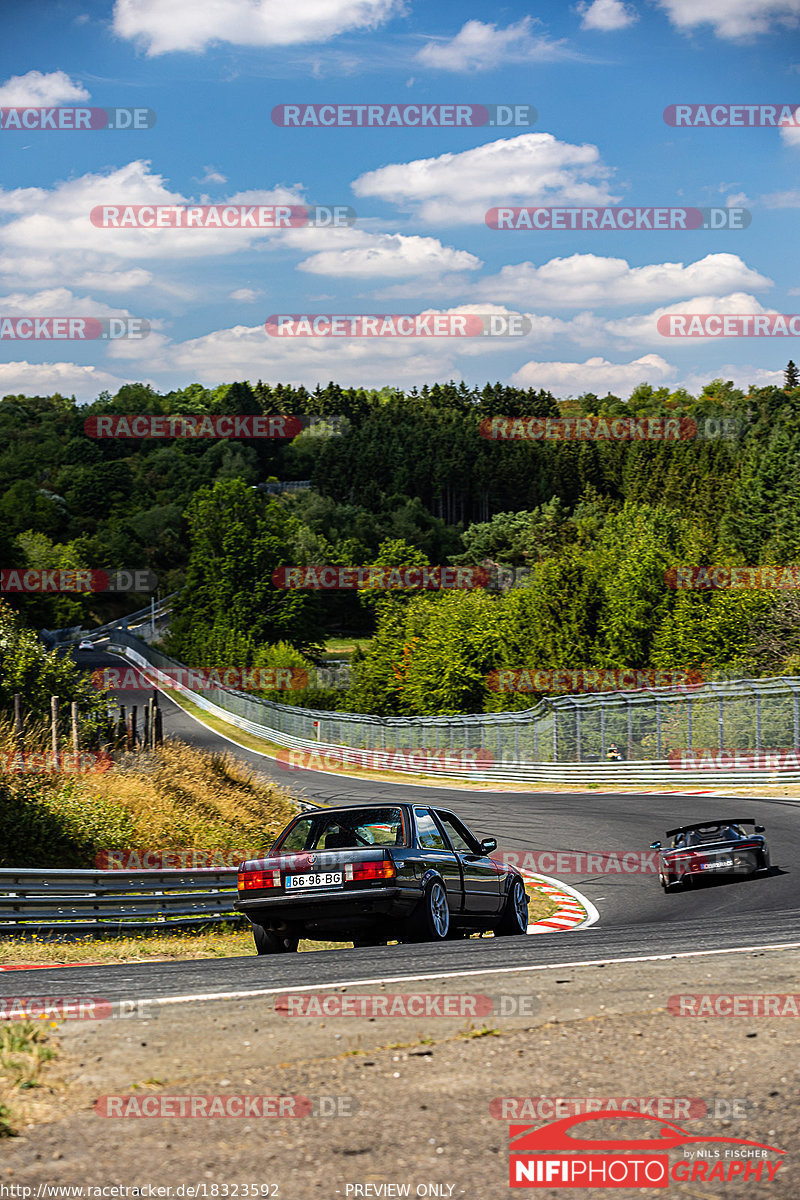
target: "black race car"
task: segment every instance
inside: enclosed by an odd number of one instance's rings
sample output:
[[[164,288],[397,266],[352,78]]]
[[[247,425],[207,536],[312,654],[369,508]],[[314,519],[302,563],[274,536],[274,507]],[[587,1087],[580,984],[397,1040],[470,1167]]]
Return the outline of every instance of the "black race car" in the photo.
[[[424,805],[402,805],[328,808],[298,816],[286,827],[265,858],[242,862],[238,872],[238,908],[251,920],[258,954],[297,950],[299,938],[352,941],[357,945],[380,945],[390,941],[438,941],[479,931],[516,935],[527,933],[528,896],[520,873],[489,858],[497,843],[495,839],[478,840],[453,813]]]
[[[770,855],[764,827],[749,819],[736,819],[691,824],[667,831],[667,837],[671,838],[670,845],[664,849],[660,841],[651,842],[651,849],[659,850],[659,880],[664,891],[704,878],[723,875],[750,876],[760,870],[765,871],[770,868]],[[754,826],[754,833],[748,833],[744,826]]]

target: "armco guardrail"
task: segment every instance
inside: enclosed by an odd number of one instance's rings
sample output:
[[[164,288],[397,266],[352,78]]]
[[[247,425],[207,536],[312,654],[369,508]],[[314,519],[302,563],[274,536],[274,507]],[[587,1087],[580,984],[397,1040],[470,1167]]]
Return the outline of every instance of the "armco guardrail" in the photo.
[[[214,924],[243,921],[242,915],[234,912],[232,906],[237,894],[235,870],[198,869],[194,870],[132,871],[48,870],[1,868],[0,873],[0,934],[24,936],[91,935],[102,936],[168,929],[203,928]]]
[[[546,761],[504,757],[493,749],[522,747],[525,718],[535,722],[541,709],[460,718],[386,719],[292,708],[223,688],[196,693],[165,673],[174,661],[127,633],[119,633],[116,648],[158,683],[185,695],[194,705],[234,726],[286,748],[315,754],[312,760],[298,758],[298,766],[345,773],[359,767],[360,749],[370,748],[372,770],[466,779],[482,782],[593,784],[615,790],[621,785],[670,784],[677,790],[690,785],[729,785],[800,781],[800,770],[776,766],[719,768],[710,763],[702,766],[663,757],[612,762]],[[313,737],[294,736],[281,727],[284,718],[312,725],[312,718],[331,729],[341,717],[351,735],[360,729],[364,740],[360,747]],[[791,729],[789,745],[798,746],[798,679],[789,681],[790,687],[780,687],[781,681],[765,680],[765,695],[775,694],[785,705],[784,721]],[[655,704],[683,706],[680,716],[691,728],[693,705],[696,724],[698,697],[660,695]],[[461,751],[472,749],[488,752],[490,764],[481,769],[460,757],[447,762],[447,749]],[[562,697],[552,703],[551,722],[570,718],[569,697]],[[404,747],[441,756],[434,769],[425,770],[418,754],[403,754]],[[761,697],[745,697],[754,714],[758,730],[763,728],[759,717]],[[462,729],[464,739],[454,745],[443,736],[454,729]],[[713,691],[710,697],[716,715],[723,697]],[[527,746],[536,748],[537,738],[528,735]],[[581,701],[598,703],[602,698],[585,696]],[[376,734],[383,738],[383,748],[374,739]],[[260,722],[243,713],[259,714]],[[661,722],[659,711],[650,720]],[[561,745],[570,748],[562,733]]]
[[[149,605],[133,613],[117,619],[104,625],[87,630],[80,626],[51,630],[41,629],[40,638],[49,646],[60,645],[77,641],[84,637],[95,639],[111,632],[145,624],[154,617],[159,622],[171,610],[173,602],[179,593],[173,592],[161,599],[155,606]]]

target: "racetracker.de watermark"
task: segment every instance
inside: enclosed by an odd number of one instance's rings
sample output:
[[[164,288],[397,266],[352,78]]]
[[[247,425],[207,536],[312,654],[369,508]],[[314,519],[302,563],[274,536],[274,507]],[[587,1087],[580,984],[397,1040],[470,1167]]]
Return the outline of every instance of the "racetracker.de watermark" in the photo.
[[[491,572],[483,567],[451,566],[436,565],[383,567],[379,566],[352,566],[327,565],[323,566],[283,566],[276,569],[271,576],[274,587],[281,589],[330,590],[354,590],[363,589],[386,590],[466,590],[487,587],[493,578]]]
[[[105,773],[112,767],[113,761],[110,755],[103,751],[96,752],[82,751],[78,753],[66,752],[55,755],[50,752],[40,752],[17,751],[0,754],[0,771],[19,774],[39,774],[49,772],[82,774]]]
[[[155,676],[159,686],[199,691],[225,688],[240,691],[282,691],[301,690],[309,686],[309,672],[301,668],[262,668],[215,670],[196,669],[179,666],[163,669],[149,668],[150,675],[132,666],[99,668],[91,673],[91,682],[99,690],[139,690],[153,688],[153,679],[149,675]]]
[[[290,1119],[314,1117],[330,1118],[354,1116],[360,1108],[356,1097],[342,1095],[331,1096],[216,1094],[156,1094],[103,1095],[97,1098],[94,1104],[95,1115],[106,1118],[197,1119],[229,1118],[234,1119]]]
[[[525,1097],[497,1097],[490,1102],[489,1111],[491,1117],[503,1121],[529,1121],[558,1119],[606,1110],[616,1110],[622,1113],[633,1112],[665,1120],[683,1120],[710,1117],[718,1119],[729,1118],[744,1119],[747,1115],[747,1103],[746,1099],[682,1097],[574,1097],[566,1098],[540,1095]]]
[[[629,668],[607,669],[551,669],[518,668],[494,670],[486,676],[487,687],[496,693],[545,693],[558,692],[571,694],[585,692],[624,691],[663,688],[686,691],[702,687],[704,676],[698,671],[642,670]]]
[[[251,416],[231,414],[221,415],[161,415],[141,414],[109,415],[89,416],[84,423],[84,431],[87,436],[98,439],[109,438],[142,439],[193,438],[292,439],[303,431],[303,418],[289,415],[263,415]]]
[[[411,128],[468,127],[529,127],[537,122],[537,110],[530,104],[485,104],[451,102],[442,104],[390,103],[355,104],[349,103],[308,103],[275,105],[271,112],[272,124],[284,128],[385,128],[406,127]]]
[[[733,439],[739,435],[744,422],[732,417],[681,418],[675,417],[616,418],[586,417],[557,418],[549,417],[512,417],[500,415],[480,420],[479,435],[488,440],[513,441],[685,441],[697,439]]]
[[[193,870],[209,870],[213,871],[236,870],[241,863],[257,857],[258,851],[241,849],[188,849],[165,849],[143,850],[109,849],[99,851],[95,857],[95,867],[99,870],[128,872],[135,871]]]
[[[693,566],[677,565],[667,569],[664,576],[665,585],[672,590],[715,590],[728,589],[777,590],[793,590],[800,587],[800,566]]]
[[[63,107],[0,107],[0,131],[14,130],[27,131],[139,130],[152,128],[156,122],[156,114],[151,108],[109,107]]]
[[[535,1015],[539,1008],[538,998],[528,995],[506,995],[498,997],[482,994],[433,993],[399,993],[344,994],[334,993],[291,993],[279,996],[275,1003],[275,1012],[287,1017],[329,1018],[334,1017],[392,1018],[405,1017],[461,1018],[465,1019],[503,1015]]]
[[[729,207],[567,207],[495,206],[486,211],[485,224],[493,230],[559,230],[582,231],[690,230],[745,229],[751,224],[752,216],[748,209]]]
[[[613,875],[658,874],[658,851],[584,851],[546,850],[540,851],[503,849],[493,852],[491,857],[505,867],[513,867],[520,871],[548,875],[590,876],[606,874]]]
[[[444,774],[466,771],[480,773],[490,769],[495,760],[491,753],[483,749],[435,751],[423,748],[391,748],[371,750],[361,750],[344,747],[328,747],[324,749],[302,750],[280,749],[276,755],[276,761],[291,770],[313,770],[331,772],[357,769],[381,772],[388,771],[428,774]]]
[[[800,314],[727,314],[669,313],[658,317],[657,330],[662,337],[800,337]]]
[[[0,316],[0,340],[116,340],[123,339],[140,340],[150,334],[150,323],[146,319],[129,317],[112,317],[108,318],[80,317]]]
[[[137,1018],[152,1019],[158,1013],[158,1002],[146,999],[112,1001],[104,997],[67,995],[53,996],[38,995],[34,996],[9,996],[0,998],[0,1021],[20,1020],[27,1021],[96,1020]]]
[[[751,770],[755,769],[777,771],[800,770],[800,751],[791,748],[731,749],[698,748],[694,749],[674,748],[669,751],[668,757],[670,768],[678,770]]]
[[[29,570],[8,568],[0,570],[0,593],[68,593],[131,592],[138,593],[154,591],[158,584],[158,577],[148,569],[137,569],[110,571],[86,568]]]
[[[685,1017],[800,1017],[800,993],[759,993],[732,994],[726,993],[700,993],[696,994],[673,994],[667,1000],[667,1010],[672,1016]]]
[[[673,127],[700,128],[741,127],[754,128],[783,128],[800,127],[800,107],[796,104],[777,104],[755,103],[747,104],[705,103],[673,103],[664,108],[663,115],[665,123]]]
[[[225,204],[203,205],[166,205],[117,203],[94,206],[90,214],[91,223],[97,228],[126,229],[130,228],[161,229],[288,229],[312,227],[319,228],[340,228],[352,226],[357,218],[354,208],[346,205],[257,205]]]
[[[419,314],[271,314],[265,323],[266,332],[272,337],[389,338],[444,337],[466,338],[479,337],[525,337],[532,331],[532,320],[522,314],[475,314],[426,312]]]

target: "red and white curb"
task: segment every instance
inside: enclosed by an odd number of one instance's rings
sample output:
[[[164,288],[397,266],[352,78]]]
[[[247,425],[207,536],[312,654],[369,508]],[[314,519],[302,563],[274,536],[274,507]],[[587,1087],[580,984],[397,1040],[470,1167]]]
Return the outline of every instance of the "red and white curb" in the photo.
[[[520,869],[520,874],[548,896],[557,906],[555,913],[540,921],[528,925],[527,934],[534,934],[560,932],[589,927],[599,920],[599,912],[586,896],[557,879]]]

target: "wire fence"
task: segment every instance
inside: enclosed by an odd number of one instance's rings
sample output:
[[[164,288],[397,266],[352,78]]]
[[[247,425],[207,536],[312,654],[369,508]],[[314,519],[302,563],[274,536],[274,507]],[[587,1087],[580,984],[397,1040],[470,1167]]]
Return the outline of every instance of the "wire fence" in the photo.
[[[562,696],[541,700],[535,707],[520,711],[466,715],[382,718],[358,713],[319,711],[281,704],[233,689],[212,686],[194,694],[203,708],[210,704],[235,717],[237,724],[254,726],[281,743],[299,742],[343,746],[355,749],[475,753],[494,763],[604,763],[613,744],[625,761],[663,760],[691,752],[800,750],[800,677],[784,678],[726,680],[682,690],[661,688],[603,694]],[[125,630],[116,629],[113,642],[156,669],[172,673],[183,665]]]

